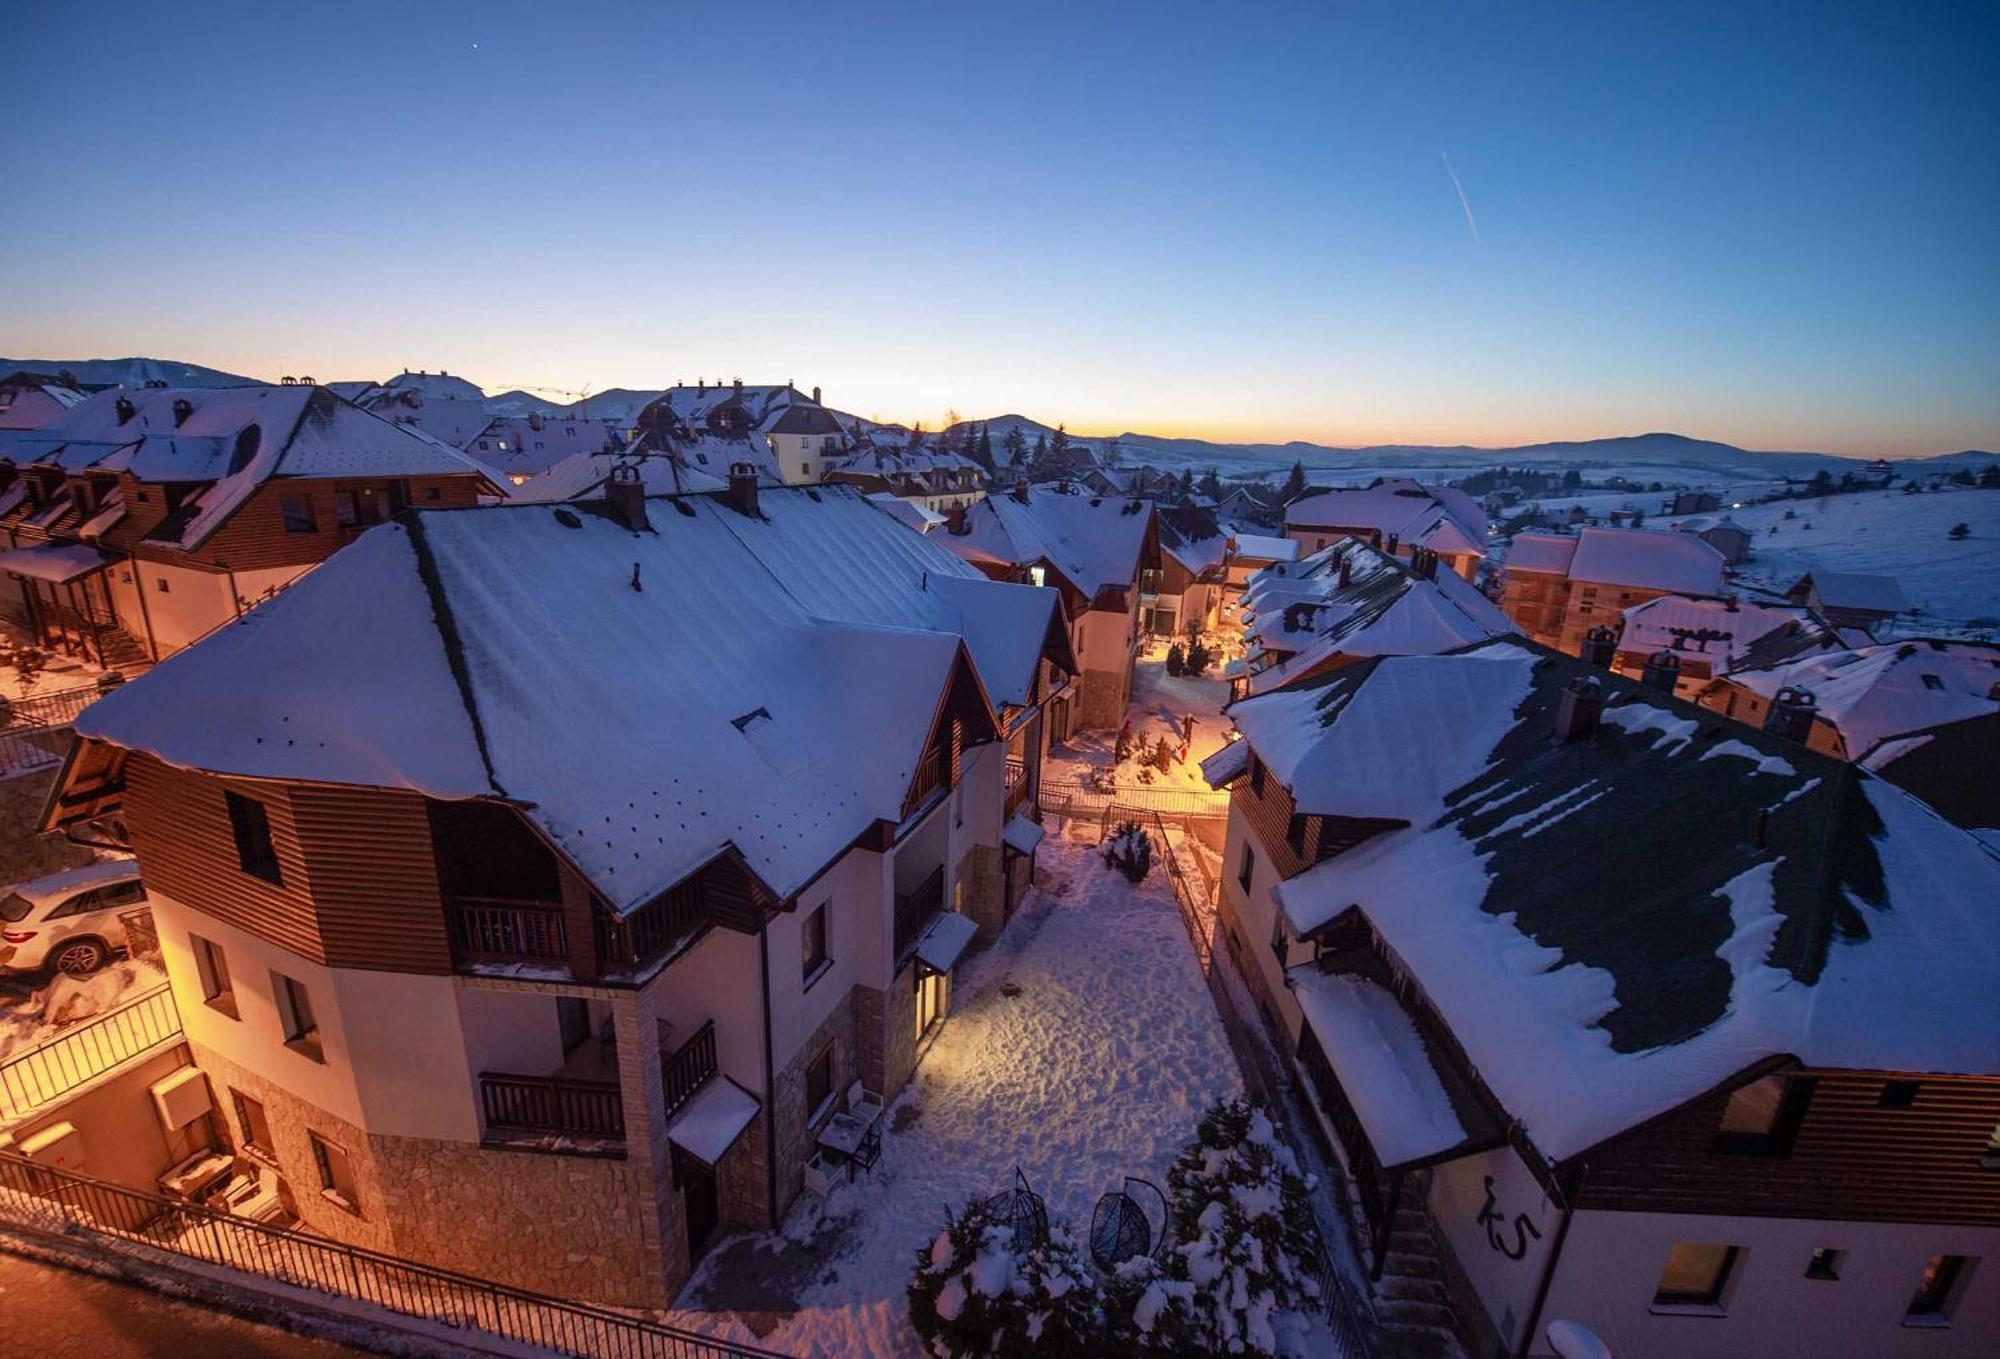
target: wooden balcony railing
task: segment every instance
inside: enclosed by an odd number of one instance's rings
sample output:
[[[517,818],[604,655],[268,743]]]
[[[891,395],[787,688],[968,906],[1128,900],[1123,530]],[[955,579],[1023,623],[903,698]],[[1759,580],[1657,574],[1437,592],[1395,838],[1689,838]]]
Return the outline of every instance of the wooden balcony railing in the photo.
[[[1012,816],[1026,800],[1030,792],[1025,761],[1010,758],[1005,761],[1003,777],[1004,791],[1003,816]]]
[[[902,812],[906,818],[927,804],[950,785],[950,750],[944,746],[936,746],[927,751],[920,762],[913,780],[911,791]]]
[[[716,1044],[713,1020],[705,1023],[672,1054],[662,1054],[661,1063],[666,1116],[670,1118],[716,1072]]]
[[[622,1140],[625,1132],[620,1088],[612,1082],[579,1081],[508,1074],[482,1073],[479,1079],[483,1116],[489,1134],[554,1134]]]
[[[592,913],[598,964],[603,971],[617,971],[637,967],[660,956],[708,922],[702,890],[696,883],[682,883],[620,919],[601,909]]]
[[[898,964],[914,946],[930,918],[942,910],[944,903],[944,867],[940,865],[910,893],[896,895],[894,915],[894,952]]]
[[[567,928],[561,905],[554,903],[491,897],[447,897],[445,907],[454,960],[463,963],[502,963],[531,962],[561,964],[569,959]]]

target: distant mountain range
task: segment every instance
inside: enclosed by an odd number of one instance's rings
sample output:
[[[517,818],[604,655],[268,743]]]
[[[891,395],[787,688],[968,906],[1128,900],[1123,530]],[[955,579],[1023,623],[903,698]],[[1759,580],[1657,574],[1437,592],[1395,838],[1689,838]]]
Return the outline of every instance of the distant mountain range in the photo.
[[[1395,468],[1477,467],[1497,463],[1553,463],[1577,465],[1675,467],[1746,476],[1810,476],[1817,470],[1846,471],[1870,460],[1808,451],[1760,451],[1668,432],[1503,447],[1410,445],[1405,444],[1341,447],[1298,441],[1282,443],[1226,443],[1129,432],[1116,436],[1072,436],[1074,442],[1097,451],[1115,443],[1123,463],[1200,469],[1212,465],[1244,476],[1300,462],[1311,472]],[[141,358],[77,360],[0,359],[0,376],[17,371],[68,373],[87,386],[164,382],[178,386],[219,387],[251,385],[260,380],[176,360]],[[518,389],[485,398],[486,409],[497,415],[584,416],[630,422],[661,390],[612,388],[566,405]],[[1971,449],[1924,458],[1896,460],[1900,468],[1975,469],[2000,460],[2000,452]],[[1016,427],[1029,443],[1056,430],[1029,417],[1012,413],[977,422],[986,425],[997,448]],[[944,432],[963,433],[965,423]]]

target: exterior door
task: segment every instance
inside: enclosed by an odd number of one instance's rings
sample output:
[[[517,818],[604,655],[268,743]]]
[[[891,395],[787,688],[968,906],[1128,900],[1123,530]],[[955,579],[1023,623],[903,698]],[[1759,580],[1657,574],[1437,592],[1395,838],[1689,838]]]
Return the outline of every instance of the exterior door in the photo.
[[[682,1185],[689,1260],[698,1259],[720,1220],[717,1183],[713,1171],[684,1156],[677,1156],[677,1175]]]
[[[917,980],[916,1033],[920,1037],[944,1015],[947,997],[948,976],[919,967]]]

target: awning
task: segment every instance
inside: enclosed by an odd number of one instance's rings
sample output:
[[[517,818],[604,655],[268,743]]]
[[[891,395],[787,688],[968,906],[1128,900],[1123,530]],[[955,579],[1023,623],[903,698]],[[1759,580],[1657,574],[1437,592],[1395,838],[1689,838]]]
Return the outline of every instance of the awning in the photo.
[[[668,1127],[668,1137],[674,1146],[710,1168],[714,1167],[754,1119],[760,1108],[759,1100],[725,1076],[718,1075],[711,1079],[678,1111]]]
[[[946,912],[933,921],[916,944],[916,957],[920,963],[938,973],[949,973],[977,931],[977,923],[968,916],[954,912]]]
[[[1389,992],[1363,976],[1349,973],[1322,973],[1307,965],[1290,971],[1294,993],[1382,1168],[1391,1170],[1464,1144],[1468,1138],[1413,1020]]]
[[[1206,782],[1213,788],[1220,788],[1246,773],[1249,768],[1251,749],[1247,740],[1236,739],[1201,761],[1200,770]]]
[[[1044,836],[1044,828],[1020,813],[1016,813],[1008,822],[1003,831],[1003,841],[1006,847],[1024,855],[1032,855]]]
[[[0,570],[53,583],[66,583],[108,566],[111,560],[96,548],[87,544],[47,542],[0,552]]]

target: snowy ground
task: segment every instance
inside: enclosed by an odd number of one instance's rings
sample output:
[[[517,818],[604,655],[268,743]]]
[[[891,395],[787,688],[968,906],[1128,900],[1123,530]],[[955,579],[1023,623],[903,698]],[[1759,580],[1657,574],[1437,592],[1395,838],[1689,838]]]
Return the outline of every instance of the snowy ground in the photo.
[[[917,1252],[935,1236],[949,1207],[1005,1189],[1019,1165],[1054,1217],[1085,1228],[1096,1199],[1130,1173],[1163,1183],[1166,1169],[1211,1101],[1242,1091],[1239,1072],[1161,870],[1136,889],[1054,825],[1039,854],[1040,883],[997,943],[961,967],[952,1014],[903,1095],[890,1107],[883,1159],[857,1183],[834,1191],[822,1212],[809,1194],[795,1204],[782,1233],[740,1236],[711,1251],[670,1319],[710,1332],[760,1336],[763,1345],[796,1355],[891,1355],[920,1353],[906,1317],[905,1286]]]
[[[24,685],[13,670],[0,670],[0,695],[10,699],[22,698],[75,689],[94,684],[103,671],[89,662],[49,651],[43,668],[32,683]],[[30,639],[27,630],[10,622],[0,622],[0,632],[14,644],[26,644]]]
[[[122,959],[83,979],[63,975],[5,974],[0,989],[0,1062],[12,1059],[61,1036],[63,1031],[108,1011],[166,983],[166,973],[153,962],[136,959]]]
[[[1224,744],[1231,724],[1220,710],[1229,697],[1228,682],[1220,677],[1220,662],[1201,677],[1173,676],[1165,671],[1165,647],[1153,647],[1136,663],[1133,693],[1128,717],[1135,753],[1142,744],[1148,751],[1164,738],[1177,756],[1185,738],[1188,752],[1163,772],[1138,756],[1114,763],[1116,732],[1085,732],[1051,753],[1046,779],[1059,784],[1107,777],[1118,789],[1212,793],[1200,773],[1199,762]],[[1225,800],[1218,802],[1218,811],[1227,808]],[[1185,725],[1188,717],[1194,718],[1191,730]]]
[[[2000,635],[2000,492],[1963,488],[1908,494],[1899,489],[1766,503],[1728,513],[1752,534],[1752,557],[1737,570],[1743,580],[1781,590],[1814,568],[1895,576],[1918,614],[1901,625],[1904,632],[1966,631]],[[1971,530],[1965,540],[1951,541],[1948,530],[1962,521]]]

